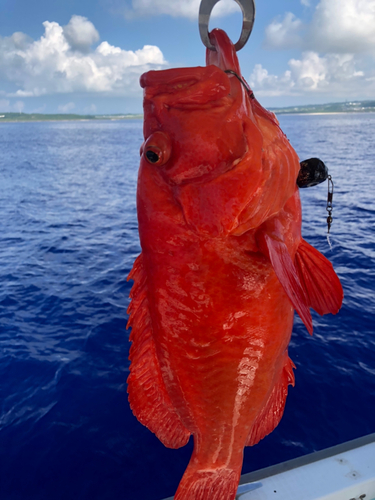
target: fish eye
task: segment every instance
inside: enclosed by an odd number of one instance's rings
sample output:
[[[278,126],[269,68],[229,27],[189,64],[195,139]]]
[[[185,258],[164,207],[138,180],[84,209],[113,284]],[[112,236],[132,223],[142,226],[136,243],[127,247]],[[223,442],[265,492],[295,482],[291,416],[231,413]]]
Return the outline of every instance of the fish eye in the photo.
[[[171,155],[171,141],[169,137],[164,132],[157,131],[150,135],[144,143],[143,152],[145,158],[150,164],[157,165],[164,165],[169,159]]]
[[[154,164],[158,162],[160,157],[159,156],[155,151],[149,150],[146,153],[146,157],[149,162]]]

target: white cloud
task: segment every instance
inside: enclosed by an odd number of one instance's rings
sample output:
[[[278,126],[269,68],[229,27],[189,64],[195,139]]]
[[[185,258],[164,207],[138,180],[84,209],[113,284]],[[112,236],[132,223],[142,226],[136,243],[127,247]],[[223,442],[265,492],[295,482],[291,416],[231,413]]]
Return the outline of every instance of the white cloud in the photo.
[[[302,45],[302,41],[301,32],[303,27],[303,23],[293,13],[287,12],[282,20],[276,19],[271,22],[266,28],[266,46],[272,48],[288,48],[297,46],[298,47]]]
[[[250,79],[258,95],[276,96],[281,95],[304,95],[319,94],[335,99],[354,97],[358,99],[373,99],[375,92],[375,72],[374,68],[375,48],[375,0],[319,0],[309,23],[303,23],[291,13],[286,13],[282,19],[274,19],[266,29],[265,44],[267,48],[278,49],[292,48],[303,50],[301,57],[289,60],[288,69],[280,75],[271,74],[260,65],[255,66]],[[300,1],[307,6],[307,0]]]
[[[320,0],[315,10],[310,25],[304,25],[302,21],[289,12],[285,14],[283,20],[275,19],[267,26],[265,43],[268,48],[280,49],[294,47],[323,52],[344,53],[356,53],[368,51],[374,52],[375,44],[375,0]]]
[[[356,53],[370,50],[374,52],[375,44],[375,0],[320,0],[315,12],[308,35],[311,39],[311,44],[318,50],[329,52],[346,53],[344,52]]]
[[[64,105],[59,105],[58,107],[58,111],[62,113],[70,113],[75,107],[75,103],[71,102],[68,103]]]
[[[373,96],[375,92],[375,83],[371,78],[358,68],[358,64],[352,54],[329,54],[322,56],[315,52],[303,52],[301,59],[291,59],[288,64],[289,68],[281,76],[271,74],[259,64],[256,65],[249,79],[250,85],[256,94],[260,96],[301,95],[321,94],[332,95],[338,98],[344,98],[355,93],[362,92],[363,98]]]
[[[71,48],[86,53],[90,51],[91,46],[95,43],[99,41],[99,34],[92,23],[86,18],[78,15],[73,15],[68,24],[63,29],[63,33]]]
[[[152,16],[163,14],[169,15],[173,17],[184,17],[196,20],[198,16],[201,0],[132,0],[132,9],[125,9],[125,17]],[[217,16],[222,16],[237,11],[239,7],[233,0],[221,0],[214,8],[212,13],[213,17]]]
[[[96,29],[87,19],[79,16],[73,16],[67,26],[62,27],[56,22],[44,21],[45,34],[38,40],[34,40],[22,33],[15,33],[10,37],[0,38],[0,78],[14,83],[19,89],[11,95],[18,97],[38,96],[47,94],[79,92],[99,92],[111,95],[134,95],[140,92],[138,80],[141,74],[150,69],[159,69],[166,64],[162,53],[158,47],[147,45],[135,51],[128,51],[111,45],[104,40],[95,50],[89,46],[99,38]]]
[[[276,96],[285,94],[290,96],[293,85],[291,79],[291,72],[287,71],[281,76],[269,74],[267,69],[263,68],[261,64],[256,64],[252,73],[249,79],[250,86],[258,96]]]

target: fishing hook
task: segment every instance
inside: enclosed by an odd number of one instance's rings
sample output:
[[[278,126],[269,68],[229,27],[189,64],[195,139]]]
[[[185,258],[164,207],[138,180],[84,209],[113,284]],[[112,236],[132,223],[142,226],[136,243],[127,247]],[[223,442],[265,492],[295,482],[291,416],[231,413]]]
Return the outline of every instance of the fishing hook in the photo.
[[[254,0],[235,0],[240,7],[243,15],[243,22],[242,31],[239,39],[234,46],[236,51],[239,51],[246,43],[252,31],[255,17],[255,5]],[[215,51],[215,47],[210,43],[208,29],[210,16],[213,8],[220,0],[202,0],[200,5],[199,14],[199,31],[203,44],[209,49]]]

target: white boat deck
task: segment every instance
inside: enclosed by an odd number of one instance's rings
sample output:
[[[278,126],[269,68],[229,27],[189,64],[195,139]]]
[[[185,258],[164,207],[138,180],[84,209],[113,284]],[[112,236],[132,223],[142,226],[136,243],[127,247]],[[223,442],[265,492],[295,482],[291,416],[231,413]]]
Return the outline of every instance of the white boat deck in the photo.
[[[241,500],[375,500],[375,433],[355,440],[330,448],[251,473],[242,476],[236,499]],[[173,500],[172,496],[165,500]]]

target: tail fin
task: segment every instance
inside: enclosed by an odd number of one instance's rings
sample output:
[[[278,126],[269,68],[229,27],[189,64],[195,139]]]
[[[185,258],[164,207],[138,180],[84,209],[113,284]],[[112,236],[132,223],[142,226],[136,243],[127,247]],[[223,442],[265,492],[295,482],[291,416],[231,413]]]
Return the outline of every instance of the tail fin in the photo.
[[[221,468],[209,470],[191,470],[193,466],[189,465],[180,483],[173,500],[234,500],[236,495],[241,471],[241,467],[236,470]]]

